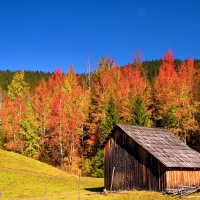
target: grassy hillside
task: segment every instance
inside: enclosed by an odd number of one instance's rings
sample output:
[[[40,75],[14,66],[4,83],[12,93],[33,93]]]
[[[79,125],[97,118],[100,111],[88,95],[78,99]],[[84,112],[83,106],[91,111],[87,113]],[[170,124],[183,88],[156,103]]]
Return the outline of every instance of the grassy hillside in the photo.
[[[7,199],[69,199],[77,199],[78,193],[78,176],[71,175],[53,167],[35,160],[10,152],[0,150],[0,190],[2,190],[2,195],[0,198],[0,200]],[[99,188],[103,186],[103,179],[92,179],[84,178],[84,180],[81,180],[81,193],[83,189],[85,193],[88,192],[84,189],[90,186]]]
[[[10,152],[0,150],[0,191],[1,193],[0,200],[43,200],[60,199],[64,200],[67,199],[71,200],[76,199],[86,200],[93,199],[108,200],[121,199],[125,200],[132,199],[134,200],[139,199],[146,200],[153,199],[151,200],[160,199],[162,200],[167,199],[179,199],[178,197],[166,195],[162,195],[161,193],[140,191],[125,191],[120,193],[104,195],[98,193],[103,190],[103,179],[81,177],[80,186],[80,193],[78,190],[78,176],[69,174],[53,167],[35,160]]]

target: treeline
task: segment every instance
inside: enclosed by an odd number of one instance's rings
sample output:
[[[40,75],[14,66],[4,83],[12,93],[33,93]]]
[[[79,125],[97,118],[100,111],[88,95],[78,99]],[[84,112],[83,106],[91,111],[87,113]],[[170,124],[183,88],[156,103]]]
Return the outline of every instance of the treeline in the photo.
[[[47,82],[48,78],[53,74],[49,72],[35,71],[29,71],[25,70],[24,73],[24,79],[26,83],[30,86],[35,86],[39,85],[39,84],[43,77]],[[14,75],[17,72],[15,71],[9,71],[11,70],[1,71],[0,69],[0,88],[3,90],[7,91],[8,89],[8,85],[10,85]]]
[[[24,70],[24,79],[25,81],[28,85],[33,87],[38,86],[42,79],[45,79],[47,82],[48,78],[53,74],[50,72],[36,71],[32,71]],[[142,70],[145,71],[146,71],[148,80],[149,80],[151,83],[158,74],[159,68],[161,66],[162,60],[153,60],[151,61],[143,61],[142,64]],[[7,91],[8,89],[8,85],[10,85],[14,75],[17,72],[15,71],[8,70],[4,71],[0,70],[0,89]],[[80,81],[86,81],[88,77],[88,74],[76,74],[80,77]],[[176,60],[178,59],[174,60],[175,66],[176,69],[183,61],[184,60]],[[200,67],[200,60],[194,60],[194,63],[196,67]],[[133,66],[133,64],[131,63],[129,64]]]
[[[172,52],[169,49],[160,61],[143,62],[138,54],[134,57],[134,62],[122,67],[117,66],[114,61],[109,55],[107,59],[103,57],[99,62],[98,69],[91,73],[81,75],[75,74],[72,65],[65,75],[60,68],[46,78],[42,78],[39,83],[32,87],[33,83],[27,82],[24,71],[16,72],[7,87],[7,91],[1,90],[1,96],[0,117],[1,121],[0,130],[0,146],[5,149],[19,153],[59,167],[72,172],[81,168],[83,174],[98,177],[102,176],[103,156],[100,146],[116,123],[130,124],[140,126],[163,127],[167,128],[184,142],[199,151],[200,133],[200,90],[199,85],[200,81],[199,66],[199,62],[195,61],[191,58],[185,61],[175,60]]]

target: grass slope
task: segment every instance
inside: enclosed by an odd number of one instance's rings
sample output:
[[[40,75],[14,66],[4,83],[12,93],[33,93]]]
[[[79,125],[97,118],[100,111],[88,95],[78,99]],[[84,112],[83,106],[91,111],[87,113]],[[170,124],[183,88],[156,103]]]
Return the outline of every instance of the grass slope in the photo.
[[[176,196],[162,195],[161,193],[141,191],[125,191],[120,193],[114,194],[104,195],[100,195],[99,192],[103,190],[103,179],[81,177],[80,192],[78,190],[78,182],[79,178],[75,175],[69,174],[58,169],[48,165],[12,152],[8,152],[0,149],[0,194],[1,192],[0,200],[48,200],[52,199],[63,200],[67,199],[71,200],[76,199],[87,200],[91,199],[98,200],[96,199],[105,200],[119,199],[127,200],[129,199],[136,200],[140,199],[145,200],[153,200],[158,199],[162,200],[167,199],[180,199]]]

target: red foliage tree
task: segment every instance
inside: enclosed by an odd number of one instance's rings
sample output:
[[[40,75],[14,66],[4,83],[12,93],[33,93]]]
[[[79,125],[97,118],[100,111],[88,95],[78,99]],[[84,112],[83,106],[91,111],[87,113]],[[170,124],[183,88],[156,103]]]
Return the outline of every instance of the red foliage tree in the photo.
[[[162,60],[162,64],[159,70],[159,74],[155,81],[154,87],[155,89],[155,106],[156,110],[157,118],[161,120],[161,125],[165,126],[168,128],[178,136],[186,143],[186,139],[191,129],[195,130],[195,127],[197,127],[197,122],[195,119],[195,115],[197,111],[197,103],[194,98],[193,92],[194,82],[196,74],[196,69],[194,68],[194,64],[193,59],[189,59],[181,64],[176,71],[174,65],[173,53],[169,50],[164,56]]]
[[[2,122],[1,127],[3,131],[6,141],[4,144],[5,148],[9,150],[11,150],[15,152],[22,153],[23,155],[24,145],[23,140],[21,132],[21,128],[20,123],[25,117],[26,108],[25,107],[25,100],[22,98],[15,98],[14,102],[7,98],[5,100],[1,109],[1,120]]]

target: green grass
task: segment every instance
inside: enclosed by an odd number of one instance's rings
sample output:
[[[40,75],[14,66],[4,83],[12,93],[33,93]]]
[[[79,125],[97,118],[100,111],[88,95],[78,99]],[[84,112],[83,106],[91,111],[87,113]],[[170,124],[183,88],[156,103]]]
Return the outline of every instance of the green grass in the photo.
[[[0,200],[49,200],[53,199],[60,200],[78,200],[80,196],[80,200],[119,200],[153,200],[157,199],[161,200],[165,200],[179,199],[177,196],[165,195],[156,192],[138,191],[137,190],[131,191],[123,191],[118,193],[105,195],[99,193],[103,191],[103,179],[99,178],[95,178],[81,177],[80,186],[80,192],[78,191],[78,187],[79,177],[75,175],[69,174],[58,169],[48,165],[12,152],[8,152],[0,149],[0,190],[2,194],[0,197]]]

